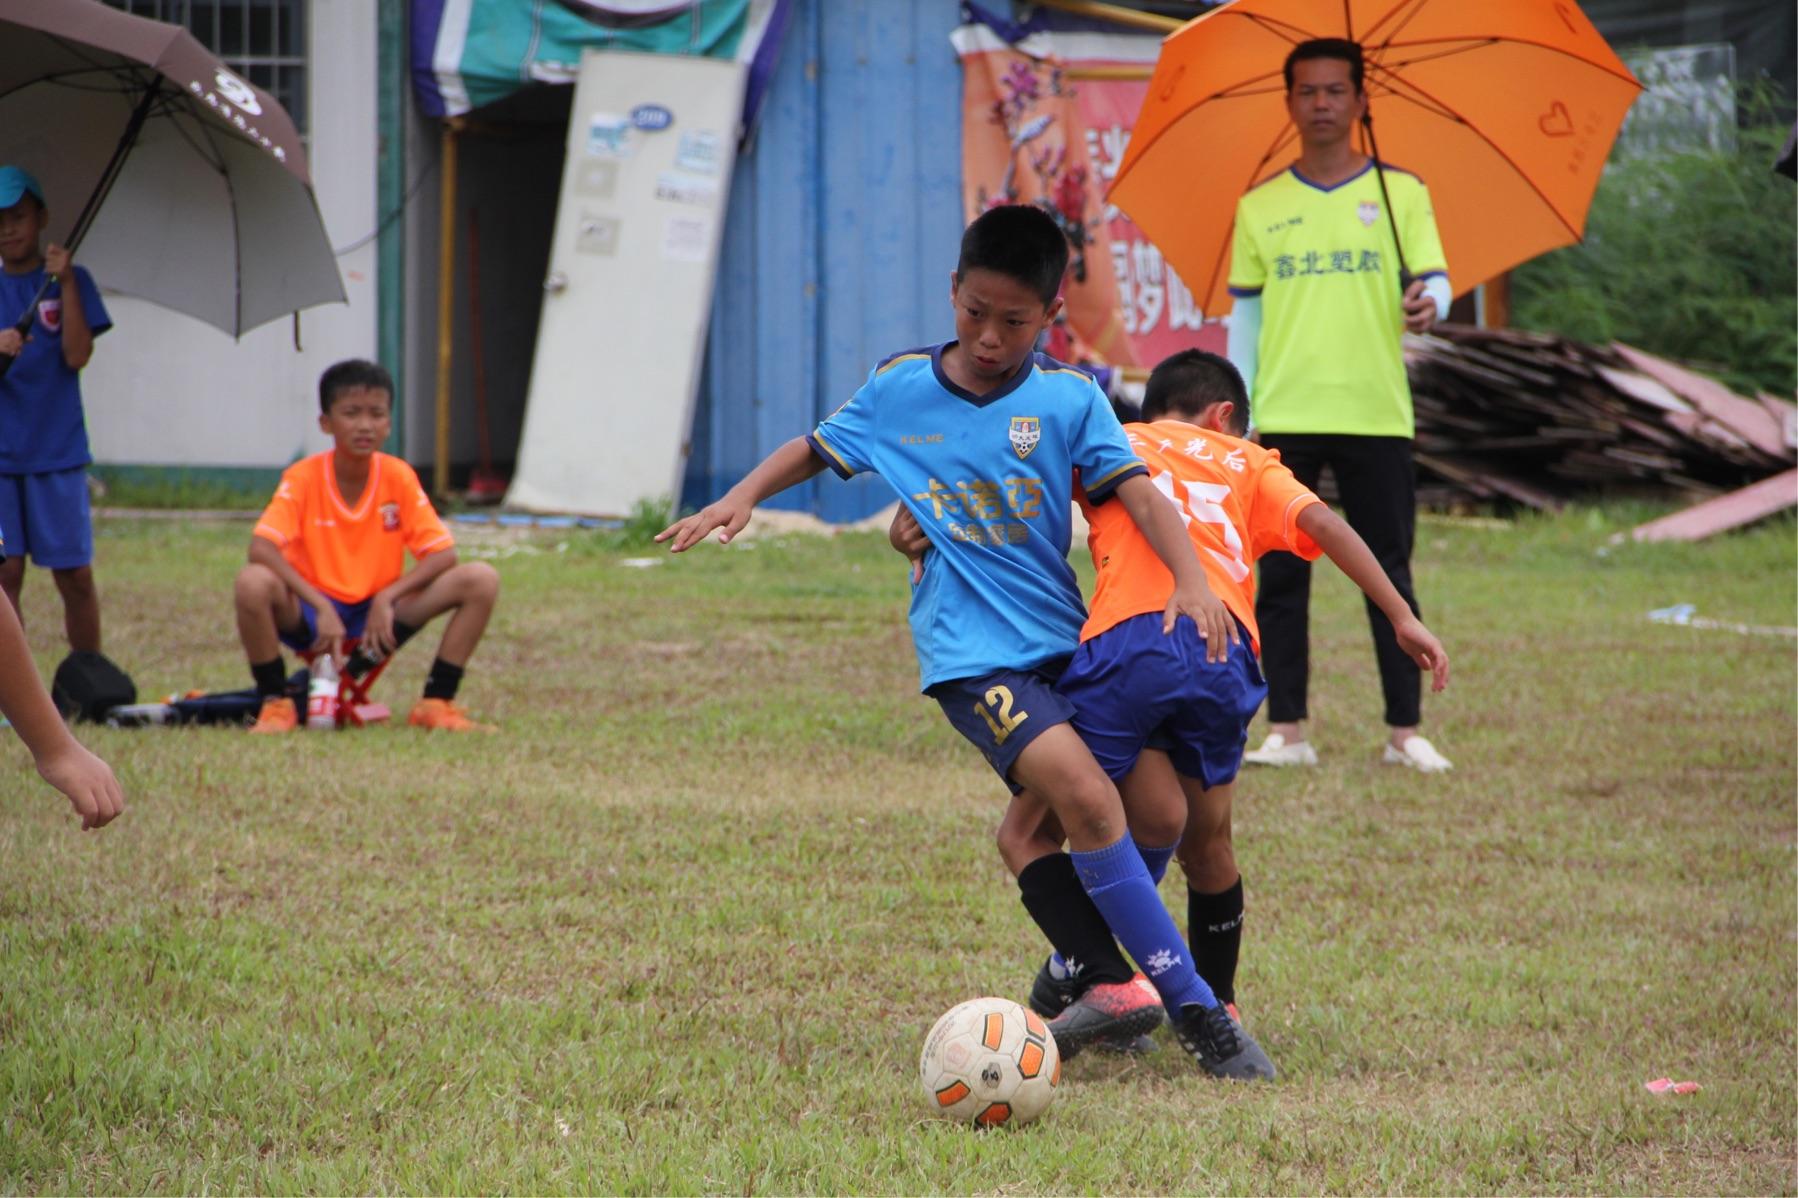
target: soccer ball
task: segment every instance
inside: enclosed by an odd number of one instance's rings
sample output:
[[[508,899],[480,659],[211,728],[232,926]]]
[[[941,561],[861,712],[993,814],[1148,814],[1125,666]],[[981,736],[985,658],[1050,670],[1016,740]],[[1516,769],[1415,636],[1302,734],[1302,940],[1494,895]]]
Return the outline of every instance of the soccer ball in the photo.
[[[1060,1075],[1060,1056],[1047,1024],[1038,1015],[1007,999],[988,996],[960,1003],[941,1017],[927,1036],[920,1061],[920,1080],[929,1109],[945,1118],[982,1127],[1027,1124],[1041,1115],[1053,1099]]]

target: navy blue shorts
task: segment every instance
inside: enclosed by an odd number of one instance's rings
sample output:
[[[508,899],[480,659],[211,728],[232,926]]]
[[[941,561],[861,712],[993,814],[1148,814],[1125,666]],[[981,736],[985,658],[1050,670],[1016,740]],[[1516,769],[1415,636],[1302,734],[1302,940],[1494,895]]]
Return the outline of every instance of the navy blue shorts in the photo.
[[[1056,691],[1055,682],[1067,665],[1067,658],[1057,658],[1026,671],[1002,671],[935,684],[925,692],[938,701],[948,719],[965,738],[975,745],[1015,795],[1023,789],[1010,776],[1014,764],[1027,745],[1046,730],[1073,718],[1074,707]]]
[[[73,569],[92,564],[93,546],[88,487],[85,467],[68,470],[27,474],[0,474],[0,529],[4,529],[6,556],[32,560],[39,566],[54,569]]]
[[[1245,629],[1223,663],[1206,663],[1204,642],[1191,619],[1181,616],[1171,634],[1162,634],[1163,613],[1147,613],[1126,620],[1080,646],[1056,689],[1075,706],[1074,726],[1109,777],[1117,781],[1130,772],[1145,747],[1165,750],[1179,774],[1200,779],[1207,788],[1233,781],[1239,769],[1250,722],[1268,692]]]
[[[279,631],[281,642],[298,651],[309,650],[318,638],[316,610],[303,599],[299,601],[303,627]],[[354,604],[346,603],[327,596],[344,624],[346,638],[360,638],[365,630],[367,617],[373,597]]]

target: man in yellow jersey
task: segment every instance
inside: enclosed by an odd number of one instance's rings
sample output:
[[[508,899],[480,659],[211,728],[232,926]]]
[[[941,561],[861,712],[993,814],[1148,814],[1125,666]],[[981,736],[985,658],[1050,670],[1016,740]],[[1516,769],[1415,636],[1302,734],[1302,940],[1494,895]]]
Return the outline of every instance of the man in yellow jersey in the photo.
[[[1389,163],[1376,164],[1354,146],[1353,129],[1366,113],[1361,49],[1355,42],[1320,38],[1297,45],[1285,62],[1286,101],[1302,147],[1297,163],[1248,191],[1238,202],[1229,283],[1236,305],[1229,332],[1229,356],[1248,382],[1261,443],[1275,450],[1301,483],[1314,490],[1326,464],[1333,472],[1347,521],[1366,542],[1413,613],[1418,611],[1410,573],[1415,520],[1412,403],[1400,348],[1404,330],[1422,331],[1446,315],[1451,292],[1428,191],[1422,180]],[[1306,740],[1310,563],[1283,551],[1263,558],[1256,614],[1262,633],[1270,732],[1243,760],[1265,765],[1315,765],[1317,753]],[[1391,623],[1369,600],[1368,607],[1390,733],[1382,760],[1432,773],[1452,768],[1448,759],[1420,734],[1420,670],[1396,641]]]

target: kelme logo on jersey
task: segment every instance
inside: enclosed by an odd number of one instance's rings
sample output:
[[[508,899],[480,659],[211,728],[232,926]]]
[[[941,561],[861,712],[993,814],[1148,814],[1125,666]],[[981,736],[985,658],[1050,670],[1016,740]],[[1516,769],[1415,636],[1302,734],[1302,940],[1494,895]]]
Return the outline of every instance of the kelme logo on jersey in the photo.
[[[1039,417],[1015,416],[1010,420],[1009,437],[1011,444],[1019,459],[1026,459],[1039,443],[1041,434]]]
[[[1373,201],[1363,201],[1358,206],[1357,214],[1362,224],[1366,227],[1371,227],[1379,217],[1379,208],[1377,203]]]

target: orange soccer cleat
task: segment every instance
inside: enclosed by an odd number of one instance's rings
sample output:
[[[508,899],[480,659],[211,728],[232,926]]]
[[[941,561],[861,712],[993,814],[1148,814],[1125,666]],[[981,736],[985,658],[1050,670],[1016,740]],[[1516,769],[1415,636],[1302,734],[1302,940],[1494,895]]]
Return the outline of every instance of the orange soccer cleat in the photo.
[[[298,725],[297,709],[293,700],[286,697],[272,697],[264,699],[255,724],[248,730],[253,734],[274,734],[292,732]]]
[[[492,725],[481,724],[471,719],[465,710],[452,701],[433,698],[422,698],[413,707],[406,722],[411,726],[434,730],[458,732],[492,732],[496,730]]]

